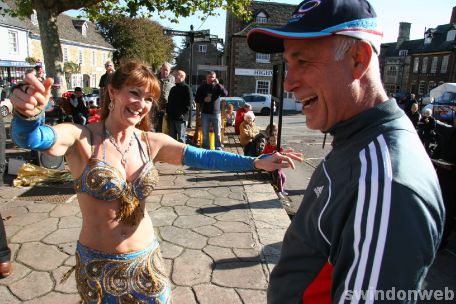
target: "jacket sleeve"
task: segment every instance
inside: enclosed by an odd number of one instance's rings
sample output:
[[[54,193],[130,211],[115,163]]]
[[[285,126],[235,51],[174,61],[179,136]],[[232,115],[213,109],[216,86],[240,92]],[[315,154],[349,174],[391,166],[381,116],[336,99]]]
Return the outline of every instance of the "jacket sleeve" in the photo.
[[[443,210],[432,208],[433,204],[420,197],[412,190],[402,185],[392,182],[391,187],[391,197],[380,191],[375,195],[358,201],[349,217],[341,236],[342,243],[338,245],[336,250],[340,250],[334,267],[333,278],[335,278],[332,290],[335,303],[349,303],[353,300],[358,303],[379,302],[387,300],[387,292],[394,295],[394,299],[388,299],[388,303],[405,303],[399,299],[398,292],[414,292],[420,289],[423,281],[434,259],[441,236]]]
[[[204,85],[200,85],[197,90],[195,98],[195,102],[200,103],[204,103],[204,98],[206,94],[205,91]]]

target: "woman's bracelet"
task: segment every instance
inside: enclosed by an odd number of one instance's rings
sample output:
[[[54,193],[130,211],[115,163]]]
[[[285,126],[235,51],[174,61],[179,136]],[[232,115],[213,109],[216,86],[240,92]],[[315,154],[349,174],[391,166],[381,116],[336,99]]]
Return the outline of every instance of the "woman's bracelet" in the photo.
[[[19,112],[14,108],[13,109],[13,115],[23,120],[30,121],[37,120],[41,117],[43,113],[43,109],[40,109],[40,112],[37,114],[31,117],[28,117],[24,115]]]

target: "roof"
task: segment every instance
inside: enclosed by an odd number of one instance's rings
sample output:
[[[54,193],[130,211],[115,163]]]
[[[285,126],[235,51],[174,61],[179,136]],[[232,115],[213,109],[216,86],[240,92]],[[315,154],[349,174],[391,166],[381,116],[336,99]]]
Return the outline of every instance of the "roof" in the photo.
[[[397,42],[395,42],[382,44],[382,52],[384,52],[385,53],[381,55],[383,56],[388,57],[400,57],[399,52],[402,50],[408,50],[409,55],[411,53],[424,43],[424,39],[417,39],[415,40],[408,40],[401,43],[399,46]]]
[[[287,23],[289,18],[295,9],[296,5],[272,2],[252,1],[251,3],[252,17],[254,18],[258,13],[263,12],[268,15],[268,23],[258,23],[253,21],[249,23],[245,22],[243,28],[238,32],[233,35],[238,36],[246,36],[249,31],[253,28],[260,27],[267,28],[271,28],[282,27]]]
[[[83,44],[87,44],[106,48],[113,49],[112,45],[105,41],[92,22],[72,17],[63,13],[57,17],[57,24],[59,32],[59,37],[61,40],[65,40]],[[0,24],[3,24],[18,27],[29,31],[38,36],[40,35],[39,26],[33,24],[29,18],[15,18],[7,15],[3,16],[0,15]],[[87,36],[83,36],[81,32],[76,27],[80,26],[85,23],[87,23]],[[0,2],[0,7],[5,8],[10,8],[5,2]]]

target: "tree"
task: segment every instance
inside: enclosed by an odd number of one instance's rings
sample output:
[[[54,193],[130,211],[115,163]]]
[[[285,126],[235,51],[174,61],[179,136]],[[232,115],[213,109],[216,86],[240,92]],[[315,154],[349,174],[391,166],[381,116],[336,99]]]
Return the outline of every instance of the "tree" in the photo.
[[[198,11],[208,15],[215,15],[214,10],[221,7],[229,10],[240,17],[248,17],[250,13],[246,8],[250,4],[250,0],[192,0],[186,1],[164,0],[126,0],[122,1],[110,0],[8,0],[8,2],[13,2],[10,9],[4,12],[12,16],[27,17],[31,15],[34,9],[37,14],[46,70],[46,74],[54,78],[56,84],[60,84],[63,80],[63,55],[58,33],[57,20],[57,16],[65,11],[73,9],[83,9],[85,15],[92,21],[97,21],[111,16],[120,15],[132,17],[141,16],[150,17],[153,12],[173,11],[174,15],[170,20],[178,22],[178,17],[182,16],[186,17]],[[61,95],[60,87],[58,85],[53,93],[56,97]]]
[[[119,15],[112,18],[103,20],[98,23],[100,32],[104,37],[116,50],[113,55],[114,62],[117,63],[122,59],[140,59],[149,63],[155,69],[159,67],[163,62],[171,60],[173,56],[174,44],[171,37],[163,35],[163,27],[158,23],[145,18],[129,18]]]

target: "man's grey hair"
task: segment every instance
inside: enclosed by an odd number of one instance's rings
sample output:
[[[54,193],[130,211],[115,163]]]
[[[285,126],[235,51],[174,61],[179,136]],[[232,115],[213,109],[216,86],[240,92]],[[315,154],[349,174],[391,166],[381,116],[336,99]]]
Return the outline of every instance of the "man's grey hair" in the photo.
[[[255,119],[255,115],[254,115],[253,111],[249,111],[244,114],[244,118],[245,122],[248,118],[251,118],[253,120]]]
[[[340,61],[344,58],[350,47],[357,43],[359,40],[355,38],[353,38],[346,36],[336,36],[336,45],[334,55],[335,61]]]
[[[171,66],[169,62],[165,62],[162,64],[162,68],[164,66],[168,66],[166,67],[171,68]]]

